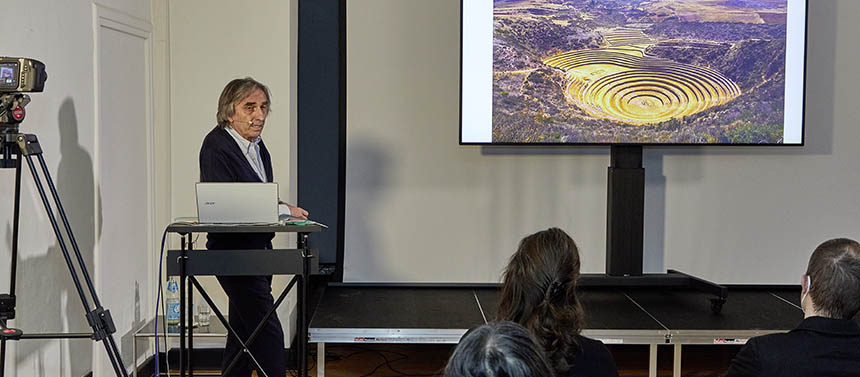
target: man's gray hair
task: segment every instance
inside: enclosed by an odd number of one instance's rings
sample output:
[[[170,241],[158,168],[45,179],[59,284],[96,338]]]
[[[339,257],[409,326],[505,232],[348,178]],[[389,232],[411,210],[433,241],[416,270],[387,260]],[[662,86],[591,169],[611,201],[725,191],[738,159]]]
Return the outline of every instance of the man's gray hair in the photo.
[[[268,112],[271,112],[272,102],[270,92],[267,86],[257,81],[250,77],[246,77],[241,79],[235,79],[229,82],[223,89],[218,102],[218,107],[216,117],[218,125],[224,128],[231,126],[228,118],[233,116],[235,112],[235,105],[252,94],[255,90],[260,89],[265,93],[268,103]]]

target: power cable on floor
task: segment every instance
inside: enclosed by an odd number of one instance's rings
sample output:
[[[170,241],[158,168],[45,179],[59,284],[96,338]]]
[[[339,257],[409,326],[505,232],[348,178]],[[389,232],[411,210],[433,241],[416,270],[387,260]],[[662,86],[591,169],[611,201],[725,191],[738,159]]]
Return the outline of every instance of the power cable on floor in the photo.
[[[389,365],[392,361],[387,358],[383,351],[375,351],[378,355],[382,357],[384,361],[375,367],[368,373],[361,376],[362,377],[368,377],[374,374],[380,368],[384,366]],[[400,357],[393,360],[394,361],[399,361],[404,360],[409,358],[404,354],[399,354]],[[391,353],[398,354],[395,351]]]
[[[354,345],[341,345],[337,348],[344,347],[353,348],[357,350],[344,354],[340,354],[336,352],[326,352],[325,359],[328,362],[334,362],[346,360],[358,355],[368,353],[377,355],[384,360],[368,372],[360,376],[367,377],[372,375],[384,367],[397,374],[391,377],[428,377],[441,376],[443,371],[429,374],[421,373],[408,373],[397,369],[392,365],[394,363],[409,359],[408,355],[400,352],[385,350],[376,350]],[[394,358],[389,358],[389,354],[395,356]]]

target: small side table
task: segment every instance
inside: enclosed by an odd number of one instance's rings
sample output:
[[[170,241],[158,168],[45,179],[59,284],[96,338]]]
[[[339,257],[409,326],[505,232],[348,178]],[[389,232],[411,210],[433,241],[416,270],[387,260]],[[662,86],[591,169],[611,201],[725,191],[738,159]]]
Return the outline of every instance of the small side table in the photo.
[[[199,339],[197,345],[207,349],[209,345],[219,348],[223,348],[224,341],[227,336],[227,332],[224,326],[218,321],[211,321],[209,326],[199,327],[195,327],[195,337]],[[155,325],[154,321],[150,320],[134,332],[132,342],[132,353],[136,358],[137,352],[137,345],[139,341],[144,340],[155,339]],[[170,332],[166,334],[167,342],[167,349],[163,350],[166,356],[170,348],[179,347],[178,339],[180,335],[177,327],[175,332]],[[158,320],[159,332],[159,338],[164,338],[163,325],[165,320],[163,316],[159,316]],[[140,377],[138,363],[134,359],[134,377]],[[160,344],[163,339],[159,339]],[[166,373],[161,374],[166,375]]]

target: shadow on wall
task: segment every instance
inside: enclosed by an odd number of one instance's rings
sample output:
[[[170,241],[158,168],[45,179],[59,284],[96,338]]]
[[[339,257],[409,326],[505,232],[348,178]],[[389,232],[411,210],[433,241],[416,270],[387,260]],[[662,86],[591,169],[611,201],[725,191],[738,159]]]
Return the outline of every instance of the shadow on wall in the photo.
[[[85,318],[85,310],[73,281],[59,245],[56,241],[45,253],[22,257],[18,266],[18,294],[17,324],[25,333],[92,332]],[[101,213],[95,213],[96,191],[94,185],[93,162],[91,156],[78,142],[78,124],[73,99],[67,98],[61,105],[58,116],[61,154],[55,183],[83,260],[89,272],[93,272],[94,246],[101,229],[96,229],[96,224],[101,224]],[[43,373],[56,362],[63,375],[80,376],[92,370],[93,345],[90,339],[61,340],[59,359],[54,353],[55,349],[47,345],[57,340],[43,341],[23,340],[17,348],[17,360],[20,367],[33,366],[35,356],[36,367]],[[24,173],[22,188],[32,183],[32,178]],[[45,153],[44,158],[49,163],[54,156]],[[71,243],[66,241],[68,252],[73,253]],[[82,273],[78,272],[82,284],[85,284]],[[92,306],[92,301],[87,292],[87,301]],[[34,211],[44,211],[41,206]],[[42,234],[51,234],[51,229]],[[11,242],[11,229],[8,233]]]
[[[365,278],[384,276],[391,272],[383,260],[373,260],[380,255],[373,250],[380,248],[377,232],[383,231],[383,227],[375,222],[375,209],[388,184],[388,173],[390,169],[390,155],[378,144],[368,140],[358,140],[350,143],[347,153],[349,157],[346,178],[350,191],[349,196],[351,201],[347,203],[347,209],[345,223],[351,225],[345,228],[345,240],[349,242],[344,245],[344,255],[350,255],[360,259],[360,265],[371,267],[360,269],[369,276],[355,278]],[[345,272],[349,269],[350,265],[344,265]]]
[[[133,342],[135,341],[134,337],[134,333],[143,326],[144,322],[142,315],[140,287],[140,282],[134,281],[134,306],[132,322],[130,329],[124,334],[114,333],[115,341],[118,336],[118,345],[123,363],[127,366],[137,364],[137,358],[139,354],[146,352],[146,348],[137,350],[138,355],[131,354],[134,350]],[[115,324],[119,329],[128,320],[124,318],[114,318]],[[104,345],[100,345],[99,349],[104,349]]]
[[[667,181],[663,169],[663,162],[664,156],[660,153],[653,153],[643,152],[643,166],[645,166],[645,211],[643,249],[643,273],[662,273],[666,271],[665,260],[666,210],[666,185]]]
[[[519,203],[515,205],[493,205],[489,207],[490,215],[486,225],[485,234],[497,235],[504,234],[515,235],[513,241],[499,237],[489,237],[481,242],[487,244],[491,260],[508,260],[517,249],[519,240],[528,235],[550,227],[560,227],[570,234],[578,243],[579,247],[583,247],[582,235],[577,233],[571,228],[576,221],[573,212],[581,214],[585,212],[574,204],[570,206],[563,204],[568,196],[578,195],[574,190],[579,185],[591,185],[596,177],[600,181],[606,181],[606,176],[595,177],[585,162],[593,156],[608,155],[608,147],[568,147],[533,145],[513,146],[499,146],[487,145],[480,148],[481,155],[486,157],[499,156],[565,156],[540,162],[542,169],[530,169],[528,159],[518,159],[510,164],[501,164],[491,163],[486,171],[492,182],[490,203]],[[490,272],[496,282],[501,280],[502,269]],[[539,190],[540,198],[534,197],[534,189]],[[520,206],[519,201],[530,204]],[[578,203],[574,200],[568,203]],[[548,172],[560,172],[556,174]]]

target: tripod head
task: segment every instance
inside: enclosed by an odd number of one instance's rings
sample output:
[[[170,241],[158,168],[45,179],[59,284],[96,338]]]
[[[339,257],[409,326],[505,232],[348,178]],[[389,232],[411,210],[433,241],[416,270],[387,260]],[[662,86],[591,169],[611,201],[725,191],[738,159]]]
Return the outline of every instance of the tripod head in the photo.
[[[25,117],[25,112],[24,107],[30,102],[30,98],[27,94],[13,93],[0,93],[0,169],[11,168],[16,168],[18,160],[11,157],[17,155],[20,150],[18,144],[19,134],[19,125]]]
[[[18,126],[24,119],[26,114],[25,107],[30,101],[29,95],[20,93],[0,93],[0,133],[18,133]]]

